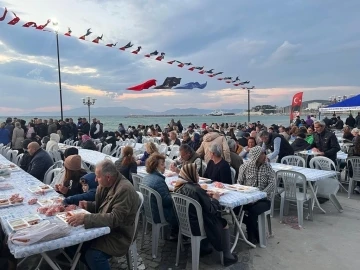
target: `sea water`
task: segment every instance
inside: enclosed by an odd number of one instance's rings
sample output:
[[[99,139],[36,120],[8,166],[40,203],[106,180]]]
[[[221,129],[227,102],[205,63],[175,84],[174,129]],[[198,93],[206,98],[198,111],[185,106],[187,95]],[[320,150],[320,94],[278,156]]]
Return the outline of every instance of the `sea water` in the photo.
[[[184,127],[188,127],[192,123],[200,125],[203,123],[211,124],[214,123],[222,124],[220,123],[239,123],[243,124],[249,122],[247,116],[240,115],[218,116],[172,116],[150,117],[136,117],[136,118],[121,116],[103,116],[91,115],[91,118],[97,118],[102,122],[104,126],[104,130],[113,131],[117,130],[119,124],[122,123],[126,127],[130,126],[145,125],[158,124],[162,128],[166,126],[173,118],[176,123],[179,119]],[[250,116],[250,122],[255,122],[259,121],[267,126],[274,124],[288,126],[290,122],[289,116],[281,115],[263,115],[259,116]],[[27,121],[36,117],[43,119],[47,119],[51,118],[55,119],[59,119],[61,117],[51,116],[21,116],[17,117]],[[78,118],[84,116],[71,116],[76,124]],[[6,117],[1,117],[0,119],[6,120]],[[71,118],[67,116],[63,118]]]

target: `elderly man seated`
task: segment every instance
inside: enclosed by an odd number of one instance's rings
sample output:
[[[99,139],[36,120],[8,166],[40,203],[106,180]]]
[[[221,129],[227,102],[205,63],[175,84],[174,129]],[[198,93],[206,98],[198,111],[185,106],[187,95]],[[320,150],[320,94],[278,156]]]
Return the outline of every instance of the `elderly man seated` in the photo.
[[[27,172],[39,180],[42,181],[44,180],[44,176],[46,172],[53,164],[54,163],[52,159],[48,153],[40,147],[40,145],[36,142],[31,142],[27,147],[28,152],[32,158],[28,166]]]
[[[337,161],[337,152],[341,149],[335,134],[330,131],[326,129],[326,124],[322,121],[315,121],[314,124],[314,128],[316,133],[314,135],[314,142],[306,149],[313,149],[311,150],[315,152],[320,156],[324,156],[332,160],[336,165]]]
[[[262,191],[267,193],[267,199],[263,199],[258,201],[254,203],[245,205],[243,209],[247,210],[248,214],[246,218],[244,218],[244,222],[247,228],[248,240],[254,243],[259,241],[258,228],[258,216],[264,212],[270,209],[271,204],[269,200],[274,189],[275,173],[270,165],[266,161],[266,156],[263,150],[260,146],[256,146],[250,149],[250,157],[249,161],[240,166],[238,178],[238,183],[244,185],[248,186],[257,187]]]
[[[195,164],[199,175],[203,175],[204,172],[202,166],[202,161],[199,155],[194,151],[192,147],[186,144],[184,144],[180,146],[179,150],[180,158],[176,159],[170,166],[170,170],[174,172],[179,173],[182,166],[186,164],[196,163]]]
[[[133,237],[135,224],[134,223],[139,204],[139,198],[132,184],[118,172],[115,166],[111,160],[104,160],[97,164],[95,172],[97,181],[99,185],[96,192],[95,198],[95,202],[80,201],[79,206],[92,214],[76,214],[68,219],[68,223],[72,226],[77,226],[84,225],[85,229],[103,227],[110,227],[111,231],[110,234],[102,236],[91,241],[84,243],[81,252],[82,256],[81,260],[92,270],[111,270],[108,260],[113,256],[119,257],[123,256],[127,253]]]
[[[231,170],[230,167],[229,163],[225,161],[222,157],[222,150],[221,145],[215,144],[214,144],[209,147],[209,151],[211,160],[208,162],[206,170],[204,174],[204,177],[216,181],[228,184],[232,184]]]

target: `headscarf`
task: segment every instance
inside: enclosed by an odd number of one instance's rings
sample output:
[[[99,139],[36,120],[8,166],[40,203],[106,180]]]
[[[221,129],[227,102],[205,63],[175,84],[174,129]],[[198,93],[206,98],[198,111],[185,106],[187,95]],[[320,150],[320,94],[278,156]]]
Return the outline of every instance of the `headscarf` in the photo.
[[[87,135],[82,135],[82,142],[85,142],[91,140],[91,137]]]
[[[175,186],[175,192],[185,184],[188,183],[198,183],[198,175],[196,165],[195,163],[189,163],[191,164],[187,164],[183,165],[180,171],[179,175],[179,179],[176,181]]]

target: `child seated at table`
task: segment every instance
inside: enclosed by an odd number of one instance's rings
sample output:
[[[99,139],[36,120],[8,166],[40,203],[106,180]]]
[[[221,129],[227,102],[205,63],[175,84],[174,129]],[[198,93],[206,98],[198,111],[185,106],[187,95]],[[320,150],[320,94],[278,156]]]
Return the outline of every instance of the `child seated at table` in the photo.
[[[65,205],[76,204],[74,205],[79,205],[79,201],[95,201],[95,197],[96,191],[98,184],[95,180],[96,176],[95,177],[95,173],[89,173],[80,178],[80,184],[82,185],[82,189],[84,193],[78,194],[65,198],[63,202]]]

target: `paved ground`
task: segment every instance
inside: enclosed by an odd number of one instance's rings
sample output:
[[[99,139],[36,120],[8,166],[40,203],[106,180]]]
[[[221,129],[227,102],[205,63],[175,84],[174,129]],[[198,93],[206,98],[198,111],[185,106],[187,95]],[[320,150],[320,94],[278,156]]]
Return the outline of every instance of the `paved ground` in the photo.
[[[270,270],[306,269],[347,270],[358,269],[360,262],[359,250],[360,230],[360,195],[354,195],[350,201],[345,194],[341,193],[337,195],[344,209],[344,213],[339,213],[329,201],[321,206],[327,211],[326,215],[315,209],[314,216],[314,221],[304,221],[304,227],[300,230],[290,224],[280,223],[277,215],[272,221],[274,237],[269,239],[267,248],[249,248],[240,242],[236,250],[239,257],[239,262],[231,267],[225,268],[220,265],[220,257],[216,252],[200,259],[200,269],[206,269],[210,270],[221,269]],[[165,269],[191,269],[191,250],[190,246],[185,247],[185,251],[181,253],[179,266],[175,268],[176,243],[160,240],[158,258],[153,259],[151,255],[151,235],[150,230],[145,239],[144,248],[140,250],[140,234],[138,238],[138,248],[139,254],[138,269],[160,270]],[[127,269],[126,258],[111,258],[112,269]],[[33,256],[18,269],[34,269],[39,257]],[[289,216],[296,217],[296,208],[292,208]],[[45,262],[40,269],[49,269]],[[288,218],[289,223],[297,218]]]

